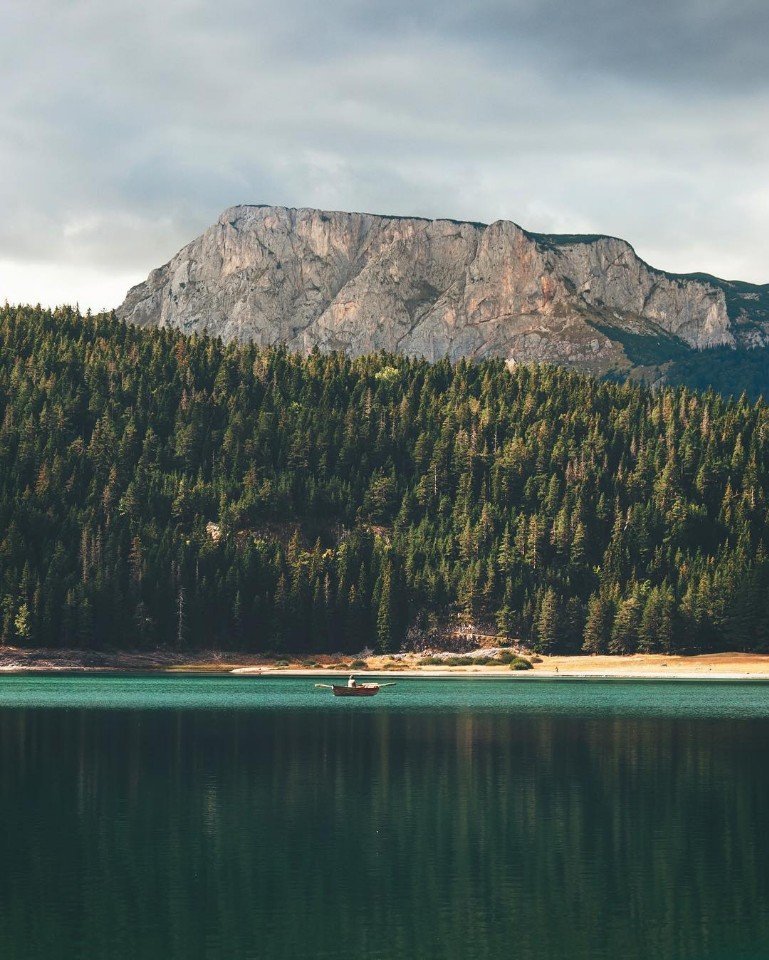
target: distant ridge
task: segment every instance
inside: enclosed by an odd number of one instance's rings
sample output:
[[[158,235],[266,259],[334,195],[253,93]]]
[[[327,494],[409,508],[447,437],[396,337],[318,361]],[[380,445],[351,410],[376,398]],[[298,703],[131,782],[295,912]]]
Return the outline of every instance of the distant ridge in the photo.
[[[602,374],[614,372],[663,377],[667,364],[692,351],[712,347],[754,348],[769,345],[769,286],[727,281],[704,274],[675,275],[647,265],[624,239],[600,235],[550,235],[529,232],[509,220],[485,223],[243,204],[224,211],[215,224],[129,292],[118,315],[139,325],[170,326],[263,345],[283,343],[295,351],[343,350],[355,355],[383,349],[427,358],[498,357],[510,361],[550,361]]]

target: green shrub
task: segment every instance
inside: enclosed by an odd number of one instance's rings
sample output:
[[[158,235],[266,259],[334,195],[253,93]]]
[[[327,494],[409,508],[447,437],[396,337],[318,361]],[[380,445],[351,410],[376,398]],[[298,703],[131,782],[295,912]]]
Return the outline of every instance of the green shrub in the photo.
[[[517,657],[510,663],[510,669],[516,671],[529,670],[534,668],[531,662],[525,658]]]
[[[360,659],[355,659],[350,663],[350,667],[354,669],[367,669],[368,667],[367,661]]]

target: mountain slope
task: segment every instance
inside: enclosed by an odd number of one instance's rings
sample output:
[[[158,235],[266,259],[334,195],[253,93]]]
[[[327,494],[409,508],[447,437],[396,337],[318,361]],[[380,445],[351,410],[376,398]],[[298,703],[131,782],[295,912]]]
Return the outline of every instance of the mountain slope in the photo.
[[[382,349],[435,360],[443,356],[553,361],[601,373],[658,367],[694,349],[718,346],[751,347],[769,344],[769,286],[733,283],[702,275],[672,275],[647,266],[625,241],[605,236],[553,236],[529,233],[510,221],[483,224],[263,206],[236,206],[129,293],[117,314],[139,325],[176,327],[188,331],[207,330],[228,340],[253,341],[260,345],[283,343],[298,351],[339,349],[357,355]]]

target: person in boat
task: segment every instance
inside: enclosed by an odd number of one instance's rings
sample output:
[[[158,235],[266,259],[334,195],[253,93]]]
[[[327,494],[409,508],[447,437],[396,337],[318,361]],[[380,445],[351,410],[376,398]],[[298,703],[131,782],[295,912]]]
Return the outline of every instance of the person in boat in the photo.
[[[354,688],[357,687],[357,682],[353,676],[351,675],[348,680],[347,686],[350,688]]]

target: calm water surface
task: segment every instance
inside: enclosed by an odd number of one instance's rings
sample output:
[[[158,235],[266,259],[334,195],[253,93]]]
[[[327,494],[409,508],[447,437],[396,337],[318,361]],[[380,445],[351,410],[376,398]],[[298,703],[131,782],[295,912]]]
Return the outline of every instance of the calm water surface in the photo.
[[[371,700],[336,700],[305,678],[8,676],[0,679],[0,959],[5,960],[154,960],[174,958],[302,958],[594,960],[766,960],[769,956],[769,684],[404,680]]]

